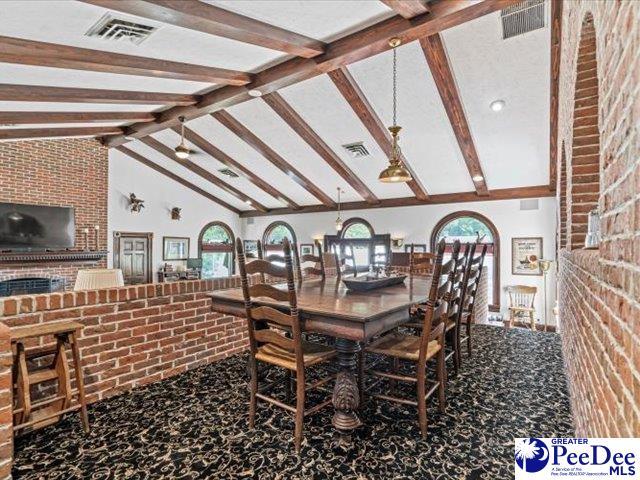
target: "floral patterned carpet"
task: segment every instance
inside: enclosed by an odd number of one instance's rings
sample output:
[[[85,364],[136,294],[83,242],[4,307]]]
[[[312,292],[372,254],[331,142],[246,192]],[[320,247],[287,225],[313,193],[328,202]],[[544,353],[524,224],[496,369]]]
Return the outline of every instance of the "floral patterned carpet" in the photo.
[[[300,456],[293,450],[293,419],[287,412],[259,402],[255,431],[247,429],[246,355],[239,355],[93,405],[89,409],[92,431],[85,435],[75,414],[56,425],[19,437],[15,446],[14,479],[218,479],[485,479],[496,480],[513,478],[513,437],[571,436],[573,430],[558,334],[513,329],[507,332],[500,328],[480,325],[474,327],[474,355],[470,358],[463,354],[463,371],[449,379],[446,414],[438,414],[435,395],[428,404],[428,440],[421,440],[415,408],[368,399],[360,414],[364,422],[347,447],[340,443],[331,426],[331,406],[304,420],[305,438]]]

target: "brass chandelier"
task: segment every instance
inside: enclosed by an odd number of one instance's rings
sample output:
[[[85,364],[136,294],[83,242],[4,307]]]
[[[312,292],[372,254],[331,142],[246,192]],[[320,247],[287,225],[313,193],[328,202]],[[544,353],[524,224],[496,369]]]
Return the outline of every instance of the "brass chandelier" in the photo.
[[[399,133],[402,127],[397,126],[397,48],[401,43],[400,38],[391,38],[389,44],[393,51],[393,125],[388,128],[392,137],[392,143],[388,166],[379,174],[379,181],[386,183],[393,183],[408,182],[413,179],[408,169],[403,165],[401,151],[399,144]]]

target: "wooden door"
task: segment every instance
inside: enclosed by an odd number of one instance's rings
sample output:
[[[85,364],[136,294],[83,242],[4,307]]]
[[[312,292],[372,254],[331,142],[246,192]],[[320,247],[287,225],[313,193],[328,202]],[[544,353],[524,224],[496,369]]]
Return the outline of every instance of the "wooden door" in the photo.
[[[125,284],[133,284],[150,283],[152,274],[151,269],[151,251],[152,233],[138,233],[114,232],[114,268],[119,268],[122,270]]]

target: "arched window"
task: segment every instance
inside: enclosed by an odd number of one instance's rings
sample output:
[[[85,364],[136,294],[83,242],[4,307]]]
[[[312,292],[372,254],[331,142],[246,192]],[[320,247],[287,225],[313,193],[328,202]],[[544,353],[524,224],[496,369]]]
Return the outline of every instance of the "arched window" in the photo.
[[[232,275],[234,272],[235,259],[234,246],[235,239],[232,231],[227,225],[221,222],[214,221],[206,225],[202,230],[199,237],[199,254],[202,261],[202,278],[226,277]]]
[[[446,216],[435,226],[431,236],[431,251],[435,251],[436,245],[443,237],[447,244],[447,253],[455,240],[465,243],[476,242],[479,237],[482,243],[488,244],[487,253],[485,259],[485,269],[483,274],[487,275],[489,290],[492,294],[492,301],[490,298],[490,310],[499,311],[500,305],[499,247],[499,234],[494,224],[486,217],[478,213],[470,211],[459,211]]]
[[[340,237],[344,239],[371,239],[374,235],[374,231],[371,225],[366,220],[359,218],[352,218],[343,223],[343,227],[340,233]]]
[[[281,221],[277,221],[270,224],[265,230],[263,237],[263,247],[265,251],[282,251],[281,245],[285,237],[291,242],[297,243],[295,233],[291,226],[285,222]]]
[[[337,235],[325,235],[325,248],[330,251],[337,250],[340,255],[350,257],[352,254],[358,271],[367,271],[370,265],[375,265],[379,266],[386,265],[390,248],[390,234],[376,234],[370,223],[361,218],[354,217],[347,220],[343,223],[343,227]]]
[[[596,50],[597,43],[593,16],[589,12],[583,20],[578,51],[576,82],[574,104],[573,137],[568,185],[571,199],[568,210],[567,248],[577,249],[585,246],[588,212],[598,208],[600,189],[600,140],[598,120],[599,116],[599,103],[598,70]]]

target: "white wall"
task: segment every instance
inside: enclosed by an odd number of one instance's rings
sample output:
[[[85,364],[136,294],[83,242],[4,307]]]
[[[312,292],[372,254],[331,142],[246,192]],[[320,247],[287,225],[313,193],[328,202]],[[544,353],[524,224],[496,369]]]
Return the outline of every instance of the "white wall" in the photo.
[[[238,215],[226,209],[182,185],[145,166],[114,149],[109,149],[108,237],[109,265],[113,262],[113,231],[153,232],[153,268],[155,281],[155,273],[162,264],[162,236],[190,237],[190,257],[198,257],[198,239],[201,229],[210,221],[221,221],[230,226],[236,236],[240,233],[240,223]],[[145,208],[139,213],[130,213],[128,198],[132,192],[145,201]],[[171,219],[170,210],[176,206],[182,208],[182,219],[177,221]]]
[[[537,306],[538,317],[542,317],[543,305],[543,279],[539,276],[515,276],[511,274],[511,238],[516,237],[543,237],[543,254],[545,258],[555,259],[556,204],[554,198],[539,198],[539,210],[520,211],[520,200],[491,201],[454,204],[346,211],[341,215],[344,220],[353,217],[361,217],[369,221],[377,233],[390,233],[393,238],[404,238],[406,243],[429,243],[432,230],[438,221],[446,215],[459,210],[471,210],[486,216],[494,223],[500,234],[500,275],[502,287],[517,284],[534,285],[538,287]],[[276,220],[287,221],[294,229],[299,243],[307,243],[327,233],[335,234],[334,221],[336,217],[336,212],[298,214],[258,217],[252,219],[242,218],[242,234],[244,239],[260,239],[267,225]],[[548,322],[553,323],[551,310],[555,302],[555,268],[548,276]],[[501,311],[506,316],[508,302],[503,288],[501,288]]]

